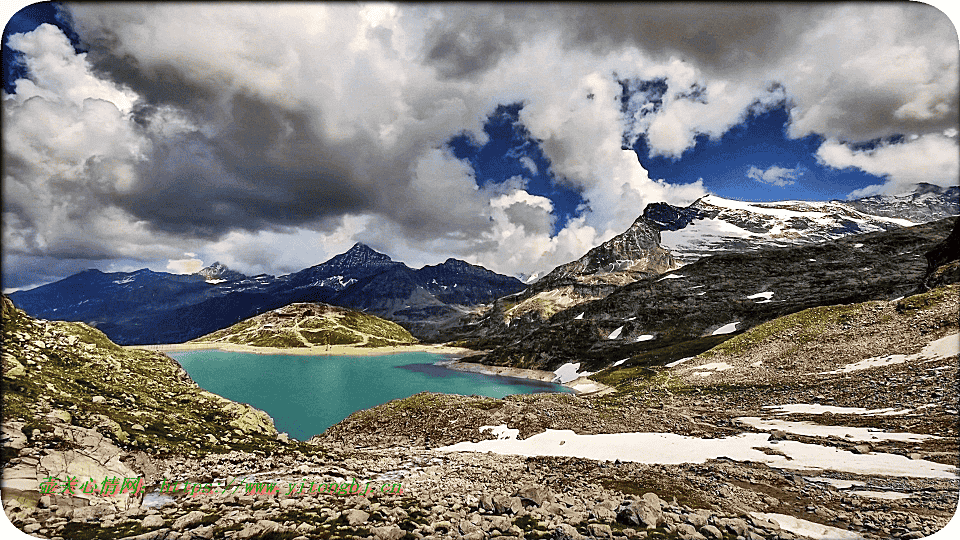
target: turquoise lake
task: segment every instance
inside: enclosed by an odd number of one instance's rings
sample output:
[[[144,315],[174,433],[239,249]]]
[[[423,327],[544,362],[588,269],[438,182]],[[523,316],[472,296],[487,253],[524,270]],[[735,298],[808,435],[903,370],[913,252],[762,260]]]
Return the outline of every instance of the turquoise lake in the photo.
[[[405,353],[382,356],[321,356],[267,355],[204,350],[166,353],[178,361],[200,387],[232,400],[249,404],[265,411],[273,417],[277,430],[299,440],[305,440],[323,431],[356,411],[425,391],[465,395],[477,395],[500,398],[512,394],[544,392],[571,392],[567,388],[551,383],[457,371],[435,364],[447,357],[428,353]]]

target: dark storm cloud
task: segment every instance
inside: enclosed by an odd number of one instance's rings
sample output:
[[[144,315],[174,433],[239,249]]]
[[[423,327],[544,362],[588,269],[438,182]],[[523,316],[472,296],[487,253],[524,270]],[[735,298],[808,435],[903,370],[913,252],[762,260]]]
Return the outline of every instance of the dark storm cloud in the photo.
[[[114,199],[120,206],[137,217],[148,220],[157,228],[172,233],[186,233],[207,238],[215,238],[230,230],[244,229],[253,231],[273,225],[292,226],[317,222],[332,215],[368,210],[376,204],[376,195],[354,181],[348,160],[341,154],[346,150],[324,142],[315,136],[304,113],[284,109],[240,93],[233,97],[227,118],[218,119],[221,131],[209,137],[195,131],[173,139],[154,140],[154,156],[146,162],[138,183]]]
[[[425,55],[427,63],[434,66],[444,78],[468,78],[482,73],[494,67],[507,54],[516,50],[519,44],[515,28],[504,24],[504,15],[498,12],[476,13],[451,25],[447,20],[437,24],[427,33],[425,45],[426,51]]]

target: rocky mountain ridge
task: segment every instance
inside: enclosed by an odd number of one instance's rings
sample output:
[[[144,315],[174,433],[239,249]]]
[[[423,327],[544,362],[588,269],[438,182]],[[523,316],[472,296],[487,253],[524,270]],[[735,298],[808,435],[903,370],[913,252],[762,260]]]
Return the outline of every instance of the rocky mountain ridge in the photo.
[[[856,235],[825,243],[710,256],[657,277],[650,277],[618,288],[602,298],[558,311],[548,319],[523,321],[464,342],[472,347],[488,350],[481,363],[552,371],[564,363],[577,362],[582,370],[595,371],[615,362],[660,350],[664,362],[699,353],[748,328],[800,310],[817,306],[895,298],[914,293],[928,270],[924,255],[945,239],[956,224],[956,219],[948,219],[896,230]]]
[[[27,312],[41,318],[86,322],[95,326],[120,344],[180,343],[225,328],[242,320],[297,302],[322,302],[366,311],[401,323],[421,337],[431,337],[443,326],[483,304],[491,303],[498,297],[522,290],[524,286],[520,281],[456,259],[415,270],[360,243],[323,263],[286,276],[261,275],[248,277],[214,264],[198,274],[182,275],[155,272],[145,269],[127,273],[105,273],[95,270],[78,273],[63,280],[30,290],[11,293],[11,298]]]
[[[920,183],[913,192],[896,196],[884,195],[845,201],[804,201],[748,202],[727,199],[713,195],[702,197],[687,207],[677,207],[662,202],[648,205],[642,214],[662,232],[661,244],[683,263],[693,262],[701,257],[714,254],[748,251],[768,247],[781,247],[826,241],[850,235],[915,225],[960,214],[959,187],[944,188]]]

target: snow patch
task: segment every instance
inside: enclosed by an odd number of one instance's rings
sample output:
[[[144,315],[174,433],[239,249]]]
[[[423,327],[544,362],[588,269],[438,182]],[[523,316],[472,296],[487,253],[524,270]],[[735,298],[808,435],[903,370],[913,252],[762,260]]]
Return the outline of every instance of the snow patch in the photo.
[[[910,498],[913,494],[906,493],[887,491],[857,490],[849,492],[856,495],[864,497],[881,499],[892,500],[896,500]]]
[[[615,367],[621,365],[626,362],[629,358],[625,358],[625,359],[620,360],[612,364],[612,367]]]
[[[769,420],[764,420],[757,417],[738,417],[737,420],[746,425],[765,431],[778,430],[799,435],[818,437],[828,437],[833,436],[852,441],[868,441],[889,440],[918,442],[928,439],[939,439],[934,435],[882,431],[872,428],[824,425],[807,422],[786,421],[777,419]]]
[[[778,524],[780,528],[796,535],[816,540],[862,540],[863,536],[855,532],[824,525],[787,515],[772,513],[749,512],[751,516],[767,520]]]
[[[585,312],[582,312],[573,319],[576,320],[582,320],[584,316]]]
[[[555,376],[552,382],[563,384],[574,380],[581,377],[585,377],[591,375],[596,372],[583,372],[579,373],[577,372],[580,366],[580,363],[566,363],[558,368],[554,372]]]
[[[846,489],[855,486],[862,486],[866,485],[865,482],[852,480],[837,479],[825,477],[803,477],[811,482],[826,483],[832,485],[838,489]]]
[[[656,282],[662,281],[666,279],[676,279],[685,278],[686,276],[679,274],[669,274],[655,281],[658,281]]]
[[[746,299],[753,299],[762,298],[768,301],[773,297],[775,292],[765,291],[746,297]]]
[[[960,354],[960,334],[951,334],[930,343],[918,353],[906,355],[895,354],[886,356],[869,358],[843,367],[837,370],[824,372],[819,374],[842,374],[877,367],[893,365],[908,362],[916,362],[950,358]]]
[[[718,335],[732,333],[738,330],[736,329],[740,321],[731,323],[725,325],[712,332],[712,335]]]
[[[654,339],[654,335],[640,335],[634,340],[637,342],[648,341]]]
[[[519,429],[511,429],[505,424],[495,426],[481,426],[478,432],[483,433],[489,431],[499,440],[516,440],[519,434]]]
[[[665,367],[673,367],[682,363],[690,360],[694,358],[695,357],[687,357],[665,364]]]
[[[608,339],[617,339],[621,335],[623,328],[623,326],[621,326],[609,334]]]
[[[832,470],[857,474],[956,479],[956,467],[925,460],[912,460],[904,456],[884,453],[857,454],[833,447],[790,441],[770,442],[766,433],[744,433],[731,437],[704,439],[668,433],[628,433],[580,435],[571,430],[548,430],[525,439],[486,440],[475,443],[466,441],[437,449],[446,452],[466,451],[531,456],[575,457],[603,461],[616,460],[649,464],[667,464],[700,463],[723,456],[736,461],[752,461],[783,469],[796,470]],[[761,450],[776,449],[778,453],[769,455]]]
[[[850,414],[870,416],[890,416],[906,414],[913,411],[913,409],[899,409],[892,408],[870,409],[858,407],[850,407],[828,406],[816,404],[788,404],[782,405],[763,406],[766,409],[772,409],[777,411],[776,413],[781,415],[794,414]]]
[[[207,278],[206,283],[214,285],[225,282],[228,280],[222,279],[208,279]]]

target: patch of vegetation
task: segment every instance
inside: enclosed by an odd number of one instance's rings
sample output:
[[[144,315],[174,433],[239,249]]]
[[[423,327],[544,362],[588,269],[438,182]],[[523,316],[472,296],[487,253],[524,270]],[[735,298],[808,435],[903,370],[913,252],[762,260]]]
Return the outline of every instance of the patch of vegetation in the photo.
[[[285,348],[307,347],[292,331],[282,330],[272,331],[260,330],[254,338],[248,340],[247,344],[255,346]]]
[[[316,345],[347,345],[359,343],[363,340],[359,334],[340,328],[333,328],[328,330],[318,331],[305,330],[301,329],[300,334],[310,343]]]
[[[695,356],[709,350],[726,341],[731,339],[731,335],[718,335],[716,336],[707,336],[686,340],[666,347],[662,347],[647,351],[631,356],[621,367],[605,369],[588,377],[591,379],[616,388],[622,381],[656,373],[652,368],[661,366],[680,359]]]
[[[497,409],[503,406],[504,401],[499,399],[493,398],[485,398],[480,400],[471,402],[466,405],[472,408],[483,410],[490,410]]]
[[[356,312],[351,311],[344,314],[341,319],[340,323],[351,329],[368,334],[372,336],[390,340],[408,343],[418,342],[405,328],[393,322]]]
[[[905,313],[927,309],[951,299],[956,299],[959,287],[956,285],[947,285],[949,286],[939,287],[927,292],[915,295],[902,299],[896,303],[895,308],[898,313]]]
[[[700,355],[705,358],[720,354],[735,355],[742,355],[769,339],[791,332],[791,342],[798,346],[817,340],[827,326],[846,324],[853,320],[870,302],[862,304],[823,306],[808,309],[772,320],[754,327],[742,334],[738,335]]]

